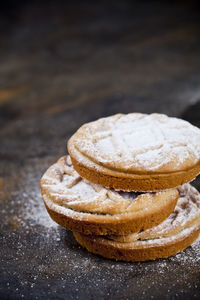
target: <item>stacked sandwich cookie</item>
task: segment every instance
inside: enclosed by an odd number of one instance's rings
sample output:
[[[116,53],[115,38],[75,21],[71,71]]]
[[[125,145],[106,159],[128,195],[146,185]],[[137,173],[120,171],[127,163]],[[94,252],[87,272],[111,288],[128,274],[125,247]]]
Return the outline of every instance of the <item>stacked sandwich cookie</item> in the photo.
[[[198,236],[200,232],[200,193],[188,183],[200,173],[200,130],[186,121],[159,114],[148,114],[132,113],[127,115],[119,114],[105,118],[83,125],[68,141],[68,151],[70,155],[62,157],[46,171],[41,180],[41,189],[44,203],[52,219],[62,226],[72,230],[77,241],[91,252],[110,258],[127,261],[144,261],[173,255],[189,246]]]

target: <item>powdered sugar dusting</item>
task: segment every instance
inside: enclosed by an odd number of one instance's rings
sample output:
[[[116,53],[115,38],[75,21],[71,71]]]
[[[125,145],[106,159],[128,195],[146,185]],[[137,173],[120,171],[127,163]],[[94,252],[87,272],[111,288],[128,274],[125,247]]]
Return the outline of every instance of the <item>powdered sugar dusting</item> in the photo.
[[[32,173],[26,170],[21,175],[20,187],[21,191],[20,192],[16,192],[15,197],[16,199],[14,205],[18,203],[17,202],[21,203],[23,198],[23,205],[20,205],[20,209],[18,213],[15,218],[23,227],[27,230],[36,226],[41,226],[45,228],[46,232],[52,229],[57,231],[58,225],[50,217],[45,208],[42,198],[40,189],[39,180],[35,180],[35,178]],[[40,169],[33,169],[36,174],[38,179],[40,175]],[[52,183],[56,181],[56,179],[51,178]]]
[[[149,247],[151,245],[167,245],[167,244],[190,235],[195,229],[195,226],[194,226],[187,228],[183,229],[180,233],[173,235],[169,237],[160,238],[154,239],[138,240],[134,242],[134,246],[141,246],[141,245],[145,247],[145,246]]]
[[[180,195],[177,204],[172,214],[168,218],[158,225],[154,227],[141,232],[137,233],[130,234],[126,236],[111,236],[110,238],[117,241],[124,243],[134,243],[134,245],[138,245],[143,244],[143,245],[156,244],[160,244],[167,243],[183,236],[188,235],[196,228],[200,228],[200,195],[198,191],[193,187],[189,183],[179,187]]]
[[[130,213],[135,211],[139,212],[145,209],[146,211],[151,210],[157,207],[158,203],[162,202],[165,203],[161,197],[162,195],[166,200],[166,192],[169,198],[165,201],[172,201],[176,198],[175,191],[163,191],[160,197],[156,197],[156,201],[151,201],[154,199],[155,193],[118,192],[112,189],[108,189],[99,185],[90,182],[80,177],[78,173],[74,169],[71,163],[69,163],[69,157],[66,156],[59,159],[59,161],[48,169],[41,179],[41,185],[43,196],[46,195],[45,199],[48,199],[48,203],[54,203],[58,210],[58,206],[62,207],[62,212],[66,207],[65,213],[71,212],[68,209],[80,212],[95,214],[110,215],[115,216],[126,213]]]
[[[50,217],[46,210],[41,198],[41,194],[39,193],[33,198],[30,197],[30,193],[24,193],[23,196],[26,201],[24,206],[23,215],[21,218],[23,221],[23,223],[25,226],[28,221],[29,225],[40,225],[46,228],[57,228],[58,226]]]
[[[127,171],[155,171],[164,172],[182,170],[190,167],[200,160],[200,129],[183,120],[175,118],[170,118],[165,115],[157,114],[153,114],[149,115],[132,113],[127,115],[120,114],[110,117],[98,120],[87,124],[80,128],[70,140],[69,147],[74,147],[83,155],[88,159],[104,166]]]

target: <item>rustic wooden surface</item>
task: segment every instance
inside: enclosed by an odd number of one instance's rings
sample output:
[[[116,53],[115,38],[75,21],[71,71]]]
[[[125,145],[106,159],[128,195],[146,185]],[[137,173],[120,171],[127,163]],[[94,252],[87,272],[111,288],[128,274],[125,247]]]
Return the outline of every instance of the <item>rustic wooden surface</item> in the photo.
[[[70,232],[54,224],[45,211],[40,194],[39,181],[42,174],[49,165],[66,152],[66,141],[80,125],[97,118],[119,112],[160,112],[175,116],[182,117],[200,127],[200,22],[198,1],[170,2],[147,1],[143,2],[120,1],[80,2],[35,1],[5,2],[0,10],[0,127],[0,216],[1,220],[0,273],[1,280],[0,299],[161,299],[200,299],[200,244],[194,248],[190,247],[182,253],[170,259],[143,263],[124,263],[111,261],[88,253],[78,246]],[[193,184],[200,187],[198,178]]]

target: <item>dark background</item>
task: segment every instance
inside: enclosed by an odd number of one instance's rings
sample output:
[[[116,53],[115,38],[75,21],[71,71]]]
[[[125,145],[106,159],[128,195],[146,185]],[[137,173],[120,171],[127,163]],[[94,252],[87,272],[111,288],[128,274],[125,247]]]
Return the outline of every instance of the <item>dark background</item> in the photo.
[[[119,112],[159,112],[183,118],[200,127],[200,16],[199,1],[71,1],[4,1],[0,6],[0,207],[1,231],[0,299],[160,299],[200,299],[200,242],[172,258],[155,262],[135,263],[114,262],[88,253],[77,245],[71,233],[53,223],[45,212],[40,193],[39,180],[46,168],[66,152],[66,141],[83,123]],[[193,184],[200,189],[200,183],[197,179]]]

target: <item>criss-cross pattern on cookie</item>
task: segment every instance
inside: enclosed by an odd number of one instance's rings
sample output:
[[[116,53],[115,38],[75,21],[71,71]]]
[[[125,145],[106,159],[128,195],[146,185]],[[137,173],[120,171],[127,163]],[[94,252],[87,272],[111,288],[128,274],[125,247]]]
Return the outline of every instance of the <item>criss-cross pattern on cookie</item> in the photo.
[[[73,168],[70,157],[66,156],[61,158],[57,163],[50,167],[42,178],[41,183],[45,194],[55,203],[61,206],[75,210],[75,211],[102,214],[110,214],[110,215],[134,212],[145,210],[152,207],[156,202],[156,197],[154,197],[154,193],[137,193],[133,192],[129,193],[123,192],[117,192],[92,183],[86,180],[81,178],[77,172]]]
[[[172,118],[159,114],[154,114],[148,115],[137,113],[133,113],[127,115],[119,114],[111,117],[105,118],[83,125],[77,132],[71,142],[77,151],[91,161],[109,168],[123,170],[136,171],[155,171],[162,168],[162,171],[176,171],[180,169],[189,167],[199,161],[200,157],[200,130],[183,120]]]
[[[153,241],[155,239],[160,239],[168,237],[172,237],[178,234],[182,231],[186,229],[194,226],[200,224],[200,195],[198,191],[193,187],[189,184],[185,184],[179,188],[180,195],[176,206],[174,211],[168,218],[158,225],[154,227],[141,232],[122,236],[110,236],[109,238],[116,241],[121,242],[128,243],[141,240],[149,240]]]

